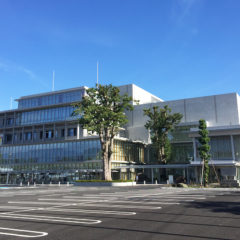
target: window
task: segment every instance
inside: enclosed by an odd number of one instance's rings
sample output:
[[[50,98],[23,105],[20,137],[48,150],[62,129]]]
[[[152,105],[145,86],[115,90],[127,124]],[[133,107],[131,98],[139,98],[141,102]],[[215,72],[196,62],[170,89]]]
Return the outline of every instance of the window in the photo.
[[[33,139],[36,140],[37,138],[37,132],[34,132],[33,135]]]
[[[18,136],[16,132],[14,135],[14,141],[15,143],[18,139]]]
[[[7,125],[13,125],[14,121],[14,119],[12,118],[7,118]]]
[[[7,143],[12,141],[12,134],[6,134],[5,137],[5,142],[7,142]]]
[[[44,138],[43,137],[43,131],[40,131],[40,139]]]
[[[61,137],[65,137],[65,129],[61,129]]]
[[[53,135],[53,130],[47,130],[46,133],[46,138],[49,139],[53,138],[54,134]]]
[[[32,138],[32,133],[31,132],[27,132],[26,135],[27,136],[26,140],[30,141]]]
[[[77,136],[77,129],[75,128],[68,128],[68,136]]]

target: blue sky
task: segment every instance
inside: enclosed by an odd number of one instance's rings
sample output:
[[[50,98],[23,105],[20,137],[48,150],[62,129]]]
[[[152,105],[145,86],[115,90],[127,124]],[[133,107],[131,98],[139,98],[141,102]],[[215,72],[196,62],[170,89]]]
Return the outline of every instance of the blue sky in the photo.
[[[10,109],[10,97],[16,98],[26,95],[42,92],[51,91],[52,85],[52,71],[55,70],[55,90],[80,86],[93,86],[96,82],[96,62],[99,61],[99,83],[118,85],[133,83],[166,100],[185,98],[233,92],[240,92],[240,0],[234,0],[0,0],[0,81],[1,85],[0,104],[0,110]]]

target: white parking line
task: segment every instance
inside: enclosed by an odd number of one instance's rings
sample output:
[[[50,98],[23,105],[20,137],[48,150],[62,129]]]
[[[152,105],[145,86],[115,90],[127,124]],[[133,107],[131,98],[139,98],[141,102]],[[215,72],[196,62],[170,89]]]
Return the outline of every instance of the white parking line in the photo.
[[[0,235],[16,236],[19,237],[31,238],[47,236],[49,234],[46,232],[41,232],[28,230],[18,229],[8,228],[4,228],[0,227]],[[11,233],[12,232],[14,233]]]
[[[166,196],[157,198],[158,199],[160,200],[163,199],[165,200],[166,199],[207,199],[204,197],[185,197],[177,196],[175,197]],[[155,198],[156,200],[156,197],[154,197]]]
[[[32,207],[17,206],[13,206],[8,205],[4,206],[0,206],[1,209],[23,209],[21,210],[28,209],[32,209]]]
[[[83,204],[79,203],[76,205],[87,206],[91,207],[94,206],[106,208],[127,208],[142,209],[160,209],[163,207],[157,207],[149,206],[143,205],[145,206],[138,206],[122,205],[110,205],[102,204],[86,203],[88,204],[82,203]]]
[[[45,208],[40,208],[37,210],[44,210],[42,211],[46,210],[49,211],[66,212],[72,212],[76,213],[74,212],[82,213],[95,214],[99,214],[116,215],[123,215],[127,216],[132,215],[136,215],[136,212],[131,212],[115,211],[110,211],[98,210],[94,210],[78,209],[61,209],[49,208],[43,209]]]
[[[167,205],[178,205],[181,203],[177,202],[156,202],[146,201],[148,202],[142,201],[143,202],[139,201],[135,201],[121,200],[113,200],[112,203],[123,203],[143,205],[145,204],[150,205],[160,205],[158,204]]]
[[[97,224],[102,222],[100,220],[88,219],[70,218],[57,217],[49,216],[30,215],[16,214],[12,214],[6,213],[0,215],[0,218],[9,218],[18,219],[31,220],[35,220],[49,222],[49,221],[54,222],[68,223],[85,224]]]
[[[58,202],[56,201],[70,202],[68,201],[77,202],[105,202],[109,200],[92,200],[76,199],[61,199],[45,198],[40,198],[37,200],[42,201],[55,201]]]
[[[65,206],[65,205],[62,201],[61,203],[57,202],[39,202],[23,201],[10,201],[7,203],[12,204],[22,204],[37,205],[54,205]],[[73,203],[74,204],[67,204],[70,205],[77,205]]]
[[[139,201],[141,200],[137,201],[126,200],[122,199],[124,200],[118,200],[118,198],[109,198],[105,200],[102,200],[102,202],[106,202],[119,203],[123,203],[140,204],[159,204],[168,205],[172,205],[176,204],[176,205],[180,204],[178,200],[177,202],[159,201],[154,202],[148,201]],[[76,202],[80,201],[79,200],[75,198],[73,199],[68,198],[64,198],[64,199],[68,199],[68,201]],[[94,202],[96,201],[91,201]]]

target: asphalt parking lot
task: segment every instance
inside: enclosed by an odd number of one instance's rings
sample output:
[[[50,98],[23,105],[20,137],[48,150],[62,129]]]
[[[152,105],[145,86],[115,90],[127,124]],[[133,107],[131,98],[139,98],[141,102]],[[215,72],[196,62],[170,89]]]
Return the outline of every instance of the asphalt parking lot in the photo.
[[[227,189],[197,189],[163,188],[153,186],[138,186],[125,188],[101,187],[71,187],[61,186],[9,189],[0,189],[0,239],[6,240],[15,239],[26,239],[30,238],[47,240],[87,239],[85,240],[102,239],[106,240],[111,239],[117,240],[128,239],[134,240],[151,239],[240,239],[240,191]]]

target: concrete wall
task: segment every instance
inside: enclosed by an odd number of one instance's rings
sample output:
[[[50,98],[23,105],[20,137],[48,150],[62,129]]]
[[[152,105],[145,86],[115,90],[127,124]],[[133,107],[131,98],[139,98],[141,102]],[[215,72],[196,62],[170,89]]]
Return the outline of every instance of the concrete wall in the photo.
[[[122,95],[126,93],[130,96],[132,96],[133,100],[138,100],[139,102],[139,104],[153,103],[158,102],[162,102],[163,100],[157,97],[143,89],[133,84],[128,84],[130,85],[125,85],[119,86],[121,96]],[[133,104],[136,105],[136,103]]]
[[[159,102],[163,102],[163,100],[155,96],[141,88],[133,84],[132,86],[133,92],[133,99],[135,100],[139,100],[139,104],[154,103]]]
[[[237,93],[236,95],[237,97],[238,109],[239,123],[240,125],[240,97]]]
[[[133,112],[128,114],[129,120],[128,126],[129,138],[133,140],[142,140],[147,142],[149,138],[148,133],[144,126],[148,118],[143,115],[143,109],[151,107],[155,105],[162,107],[167,104],[172,110],[172,114],[176,112],[182,113],[183,117],[181,123],[195,123],[199,121],[199,119],[205,119],[208,123],[208,127],[220,126],[240,125],[239,117],[240,103],[239,105],[240,97],[235,93],[229,93],[231,94],[226,94],[203,97],[161,102],[147,104],[143,104],[136,106]]]

